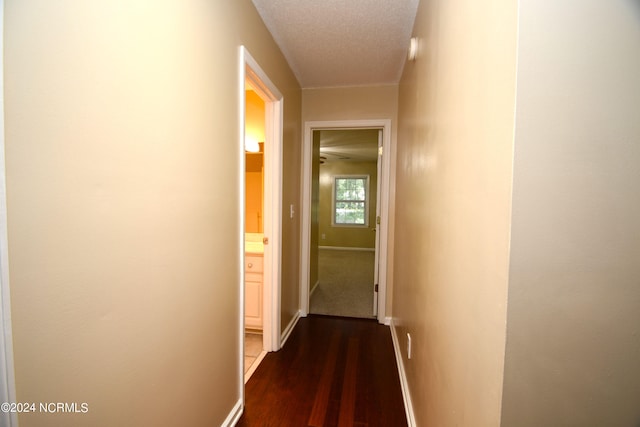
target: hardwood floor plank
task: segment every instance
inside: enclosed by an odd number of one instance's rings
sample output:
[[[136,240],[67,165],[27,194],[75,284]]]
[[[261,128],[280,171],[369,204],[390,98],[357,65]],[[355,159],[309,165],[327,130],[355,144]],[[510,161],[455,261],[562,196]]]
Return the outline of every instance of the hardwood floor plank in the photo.
[[[340,341],[340,335],[337,330],[333,335],[322,375],[314,401],[314,403],[308,423],[309,427],[323,427],[327,411],[331,387],[333,382],[335,367],[338,356],[338,348]]]
[[[356,399],[356,387],[357,369],[359,342],[358,338],[352,337],[349,341],[347,353],[347,357],[343,381],[342,394],[340,404],[340,411],[338,423],[338,427],[353,427],[354,423],[354,419]]]

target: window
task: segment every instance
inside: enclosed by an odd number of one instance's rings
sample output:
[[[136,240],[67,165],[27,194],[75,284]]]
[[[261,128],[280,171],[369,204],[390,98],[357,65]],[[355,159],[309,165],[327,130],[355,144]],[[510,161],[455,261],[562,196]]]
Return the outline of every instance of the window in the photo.
[[[345,226],[364,227],[368,226],[369,181],[369,175],[362,175],[360,176],[334,176],[333,185],[333,210],[332,225],[337,226]]]

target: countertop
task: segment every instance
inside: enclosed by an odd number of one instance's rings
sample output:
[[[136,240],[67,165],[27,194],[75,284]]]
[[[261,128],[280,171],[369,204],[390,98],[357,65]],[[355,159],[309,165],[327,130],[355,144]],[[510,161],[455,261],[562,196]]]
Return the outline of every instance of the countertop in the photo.
[[[261,242],[245,242],[245,253],[248,254],[259,255],[263,255],[264,251],[264,244]]]

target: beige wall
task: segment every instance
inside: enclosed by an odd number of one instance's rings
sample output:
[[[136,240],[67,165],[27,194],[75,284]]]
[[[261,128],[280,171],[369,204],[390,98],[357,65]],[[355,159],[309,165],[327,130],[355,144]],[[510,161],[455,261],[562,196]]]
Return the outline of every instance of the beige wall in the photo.
[[[357,120],[374,119],[391,119],[394,126],[397,114],[397,85],[386,85],[382,86],[348,87],[313,89],[302,89],[303,100],[302,117],[303,121]]]
[[[516,143],[515,150],[512,242],[503,416],[503,426],[640,426],[640,238],[640,113],[640,4],[636,1],[563,1],[552,4],[530,0],[520,1]]]
[[[375,233],[371,230],[376,227],[375,223],[377,194],[377,162],[331,161],[320,165],[319,225],[319,238],[318,242],[320,246],[364,248],[375,249]],[[338,175],[369,175],[369,211],[367,227],[332,226],[333,178]]]
[[[389,231],[387,273],[386,315],[391,316],[394,260],[392,256],[394,249],[395,203],[395,180],[397,119],[398,107],[398,85],[387,85],[383,86],[347,87],[316,89],[302,89],[302,121],[331,121],[387,119],[391,119],[391,146],[386,149],[390,157],[391,169],[390,176],[389,213]],[[314,281],[309,286],[313,286]]]
[[[421,40],[418,60],[405,64],[399,91],[395,253],[393,313],[418,426],[457,426],[496,427],[500,422],[505,336],[514,115],[516,35],[516,2],[500,0],[486,2],[436,0],[420,3],[414,33]],[[406,359],[406,333],[412,334],[413,359]]]
[[[6,158],[10,271],[17,398],[20,402],[88,402],[88,415],[20,414],[20,426],[219,426],[240,397],[239,312],[240,279],[239,190],[238,46],[244,43],[284,95],[284,205],[299,204],[301,94],[299,86],[249,0],[219,2],[95,1],[9,1],[5,2],[5,62]],[[287,323],[298,306],[298,219],[283,220],[283,324]]]

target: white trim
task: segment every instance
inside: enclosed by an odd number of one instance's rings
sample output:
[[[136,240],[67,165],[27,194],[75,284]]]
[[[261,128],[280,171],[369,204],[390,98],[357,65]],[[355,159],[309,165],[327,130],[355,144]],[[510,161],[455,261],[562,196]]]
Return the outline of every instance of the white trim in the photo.
[[[390,326],[392,321],[392,317],[385,317],[384,323],[386,326]]]
[[[387,258],[382,258],[380,254],[381,244],[381,230],[376,217],[375,248],[374,273],[374,284],[380,284],[380,260],[385,259],[385,263]],[[383,174],[382,159],[384,148],[384,132],[380,129],[378,129],[378,156],[376,164],[376,174],[378,181]],[[375,317],[378,317],[378,313],[380,306],[380,301],[378,289],[374,288],[372,306],[373,313]],[[376,211],[376,215],[381,215],[381,196],[382,192],[378,186],[378,188],[375,211]],[[378,320],[382,323],[382,315]],[[390,187],[390,182],[388,179],[387,183]],[[386,233],[388,234],[388,229]]]
[[[245,386],[246,384],[249,380],[260,364],[267,354],[267,352],[266,351],[262,351],[256,358],[252,364],[244,375],[244,382]]]
[[[11,312],[9,278],[7,217],[6,182],[4,123],[4,83],[3,66],[4,62],[3,51],[0,51],[0,299],[2,315],[2,331],[0,335],[0,402],[16,402],[15,377],[13,353],[13,346]],[[18,427],[17,413],[0,412],[0,425],[11,427]],[[0,0],[0,46],[3,46],[4,22],[4,1]]]
[[[243,411],[243,402],[241,398],[234,406],[231,411],[221,425],[221,427],[232,427],[236,425],[242,415]]]
[[[408,427],[415,427],[416,425],[414,412],[405,369],[402,357],[396,328],[392,318],[389,320],[392,338],[397,365],[400,380]]]
[[[301,316],[301,311],[297,311],[285,329],[282,334],[282,340],[280,344],[280,348],[282,348],[293,331],[299,320]]]
[[[240,283],[238,284],[239,306],[239,325],[238,332],[239,336],[238,345],[239,345],[238,352],[240,359],[238,377],[239,375],[240,407],[242,408],[245,400],[244,379],[245,325],[245,267],[244,263],[245,251],[245,200],[243,196],[245,192],[245,183],[246,177],[245,168],[245,146],[244,148],[245,134],[246,96],[245,85],[246,65],[244,48],[241,46],[239,50],[239,63],[238,67],[239,73],[238,98],[239,96],[238,109],[239,122],[238,124],[239,142],[237,147],[238,177],[238,186],[237,190],[238,198],[238,211],[239,215],[238,228],[237,232],[240,243],[239,248],[237,268],[239,272]]]
[[[371,248],[351,247],[347,247],[327,246],[318,246],[318,249],[327,250],[334,250],[355,251],[360,251],[375,252],[375,248]]]
[[[392,86],[397,87],[398,83],[376,83],[372,84],[366,83],[361,84],[338,85],[330,86],[311,86],[302,88],[302,90],[315,90],[338,89],[362,88],[377,87],[375,88],[382,87],[388,87]]]
[[[323,129],[383,129],[383,139],[384,153],[381,166],[382,177],[378,177],[380,211],[381,222],[379,226],[379,235],[380,241],[378,257],[379,261],[379,284],[377,318],[379,323],[384,323],[386,316],[387,248],[388,247],[390,190],[391,156],[391,119],[376,119],[372,120],[318,121],[305,121],[302,155],[301,188],[301,242],[300,283],[300,308],[303,314],[309,312],[310,256],[311,213],[311,180],[312,158],[312,130]]]

